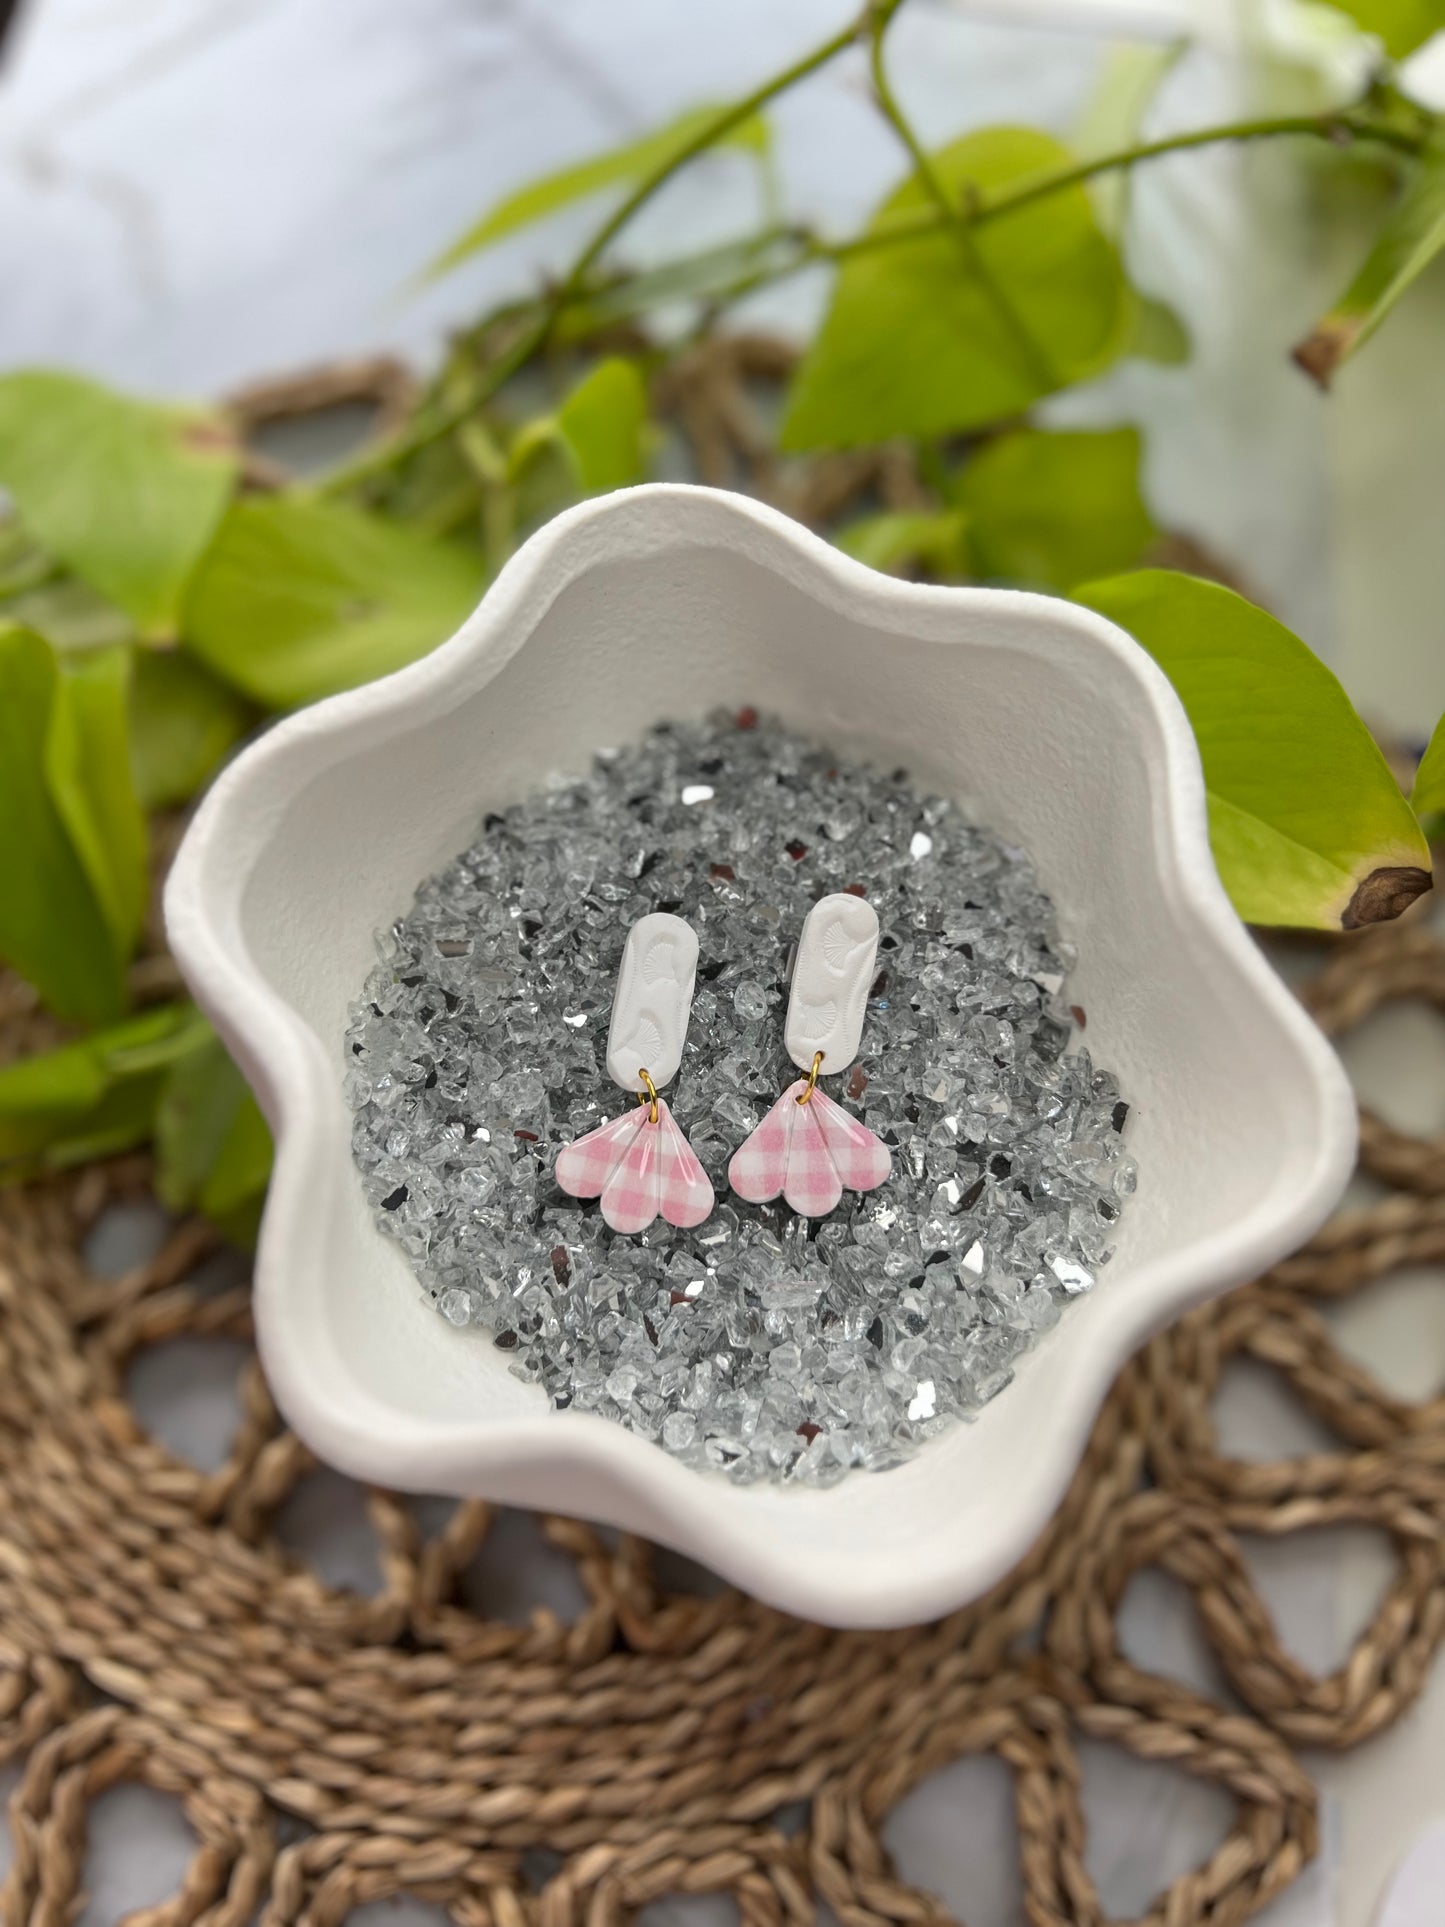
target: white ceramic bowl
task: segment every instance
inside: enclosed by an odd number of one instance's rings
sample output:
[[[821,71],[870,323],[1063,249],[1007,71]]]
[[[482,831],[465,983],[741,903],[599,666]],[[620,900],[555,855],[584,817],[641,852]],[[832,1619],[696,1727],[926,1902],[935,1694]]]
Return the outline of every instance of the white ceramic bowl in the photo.
[[[774,511],[726,493],[660,484],[592,501],[559,517],[525,544],[457,635],[421,663],[288,718],[237,759],[199,807],[166,892],[171,944],[194,992],[250,1078],[278,1140],[255,1277],[260,1352],[280,1408],[318,1455],[365,1481],[577,1513],[670,1543],[777,1606],[839,1625],[902,1625],[952,1608],[985,1589],[1026,1550],[1062,1494],[1111,1377],[1143,1339],[1190,1306],[1253,1276],[1314,1230],[1344,1186],[1354,1151],[1354,1106],[1334,1055],[1259,954],[1227,902],[1209,855],[1202,776],[1189,725],[1165,678],[1127,635],[1082,607],[1033,594],[906,584],[866,570]],[[986,1409],[883,1477],[855,1473],[829,1491],[730,1485],[597,1416],[554,1413],[478,1332],[455,1332],[421,1299],[401,1250],[375,1228],[351,1160],[341,1047],[346,1006],[372,962],[372,932],[405,910],[419,881],[468,842],[482,813],[661,719],[694,716],[717,704],[754,704],[840,747],[902,763],[1031,851],[1081,957],[1071,993],[1087,1013],[1087,1041],[1123,1081],[1140,1177],[1113,1262]]]

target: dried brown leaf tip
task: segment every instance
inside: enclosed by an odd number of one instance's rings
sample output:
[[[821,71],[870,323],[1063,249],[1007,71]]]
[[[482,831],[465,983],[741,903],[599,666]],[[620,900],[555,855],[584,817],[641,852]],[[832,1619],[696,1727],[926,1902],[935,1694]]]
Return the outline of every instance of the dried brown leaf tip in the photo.
[[[1291,358],[1321,389],[1328,390],[1334,373],[1351,351],[1360,328],[1360,317],[1326,319],[1292,350]]]
[[[1391,866],[1375,869],[1361,881],[1341,916],[1341,928],[1351,930],[1398,917],[1433,886],[1430,872],[1419,866]]]

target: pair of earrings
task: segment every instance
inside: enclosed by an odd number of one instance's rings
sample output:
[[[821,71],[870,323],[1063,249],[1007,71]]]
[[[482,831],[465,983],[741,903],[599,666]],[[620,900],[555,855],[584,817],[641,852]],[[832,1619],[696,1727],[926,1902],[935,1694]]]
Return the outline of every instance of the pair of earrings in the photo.
[[[780,1196],[802,1217],[819,1217],[835,1209],[844,1191],[869,1192],[887,1180],[891,1155],[876,1135],[819,1089],[818,1079],[847,1069],[857,1054],[878,945],[878,918],[870,904],[850,893],[820,899],[804,922],[795,962],[785,1027],[787,1053],[803,1075],[787,1088],[733,1156],[727,1173],[732,1190],[749,1202],[766,1203]],[[561,1189],[578,1198],[600,1198],[603,1220],[616,1232],[635,1235],[660,1215],[675,1228],[695,1227],[708,1217],[715,1201],[711,1182],[660,1093],[680,1067],[693,994],[699,946],[696,934],[683,919],[657,912],[634,924],[626,941],[608,1036],[606,1065],[613,1082],[637,1095],[637,1110],[604,1124],[560,1151],[554,1172]]]

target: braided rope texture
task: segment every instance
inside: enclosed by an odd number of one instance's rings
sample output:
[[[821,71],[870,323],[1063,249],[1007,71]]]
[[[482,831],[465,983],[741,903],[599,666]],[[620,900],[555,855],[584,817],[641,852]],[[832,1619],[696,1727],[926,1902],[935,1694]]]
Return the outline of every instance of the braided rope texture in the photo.
[[[150,1196],[146,1161],[124,1158],[0,1196],[0,1761],[24,1762],[10,1814],[16,1852],[0,1901],[2,1927],[64,1927],[80,1906],[89,1804],[117,1782],[141,1782],[178,1800],[197,1842],[179,1892],[129,1918],[138,1927],[332,1927],[363,1902],[403,1893],[441,1904],[461,1927],[612,1927],[667,1893],[729,1893],[745,1927],[810,1927],[821,1899],[845,1927],[910,1927],[949,1919],[939,1900],[900,1879],[880,1839],[888,1811],[926,1775],[963,1756],[992,1751],[1011,1768],[1026,1911],[1036,1927],[1095,1927],[1105,1915],[1086,1867],[1078,1739],[1100,1739],[1216,1783],[1234,1800],[1234,1822],[1214,1853],[1160,1892],[1145,1919],[1162,1927],[1228,1927],[1290,1885],[1316,1848],[1316,1798],[1295,1749],[1353,1746],[1391,1723],[1419,1693],[1445,1625],[1445,1401],[1402,1402],[1336,1347],[1321,1308],[1406,1266],[1445,1260],[1445,1143],[1413,1139],[1364,1114],[1361,1161],[1384,1195],[1333,1220],[1309,1245],[1252,1285],[1192,1314],[1148,1345],[1119,1376],[1059,1514],[1024,1562],[985,1599],[937,1623],[897,1633],[844,1634],[789,1619],[737,1594],[706,1598],[667,1590],[646,1543],[549,1516],[545,1537],[574,1563],[587,1603],[571,1624],[540,1607],[523,1626],[489,1620],[462,1603],[461,1581],[492,1523],[485,1503],[462,1503],[430,1534],[399,1496],[366,1494],[383,1580],[373,1597],[329,1587],[277,1541],[276,1514],[313,1462],[279,1420],[253,1357],[244,1367],[240,1427],[218,1472],[197,1471],[149,1437],[125,1400],[126,1373],[144,1349],[184,1335],[250,1336],[248,1292],[188,1283],[213,1241],[204,1224],[176,1224],[157,1255],[119,1279],[94,1276],[81,1252],[107,1206]],[[1282,1647],[1237,1539],[1363,1521],[1389,1535],[1397,1569],[1376,1614],[1336,1673],[1314,1678]],[[1326,1031],[1337,1035],[1396,999],[1445,1006],[1445,945],[1410,919],[1340,943],[1304,995]],[[1144,1567],[1162,1568],[1189,1590],[1234,1698],[1229,1707],[1126,1659],[1115,1630],[1122,1594]],[[1244,1354],[1275,1369],[1338,1439],[1338,1449],[1273,1464],[1230,1459],[1217,1439],[1210,1406],[1226,1362]],[[801,1828],[779,1825],[779,1810],[801,1804]]]

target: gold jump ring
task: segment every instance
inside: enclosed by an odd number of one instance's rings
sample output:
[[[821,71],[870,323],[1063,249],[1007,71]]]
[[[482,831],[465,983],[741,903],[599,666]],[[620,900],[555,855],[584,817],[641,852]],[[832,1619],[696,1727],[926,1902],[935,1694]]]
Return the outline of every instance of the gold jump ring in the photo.
[[[817,1083],[820,1069],[825,1053],[820,1050],[815,1053],[808,1077],[807,1088],[795,1100],[800,1106],[805,1105],[810,1101]]]
[[[658,1095],[654,1082],[645,1068],[640,1068],[638,1073],[646,1090],[638,1094],[638,1104],[647,1105],[649,1114],[648,1121],[655,1124],[658,1119]]]

